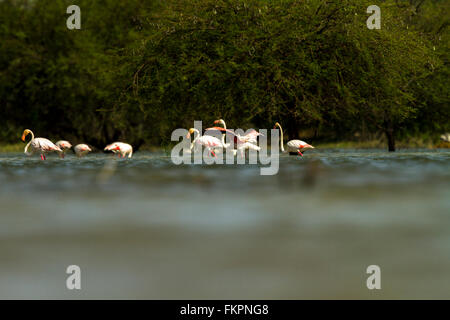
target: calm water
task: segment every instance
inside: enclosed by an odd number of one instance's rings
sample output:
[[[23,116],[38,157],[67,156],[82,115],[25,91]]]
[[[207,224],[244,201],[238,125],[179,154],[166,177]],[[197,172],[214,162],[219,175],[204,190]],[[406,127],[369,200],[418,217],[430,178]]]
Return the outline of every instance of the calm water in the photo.
[[[378,150],[318,150],[305,154],[304,158],[281,156],[278,176],[260,176],[258,165],[220,166],[173,165],[167,155],[137,152],[132,160],[116,159],[104,154],[92,154],[83,159],[68,155],[63,161],[51,155],[46,162],[20,154],[0,154],[0,298],[123,298],[196,299],[233,298],[237,299],[376,298],[450,298],[450,152],[445,150],[412,150],[389,153]],[[82,274],[82,291],[68,291],[65,286],[67,265],[80,265]],[[366,267],[373,264],[381,266],[382,290],[369,291],[366,286]]]

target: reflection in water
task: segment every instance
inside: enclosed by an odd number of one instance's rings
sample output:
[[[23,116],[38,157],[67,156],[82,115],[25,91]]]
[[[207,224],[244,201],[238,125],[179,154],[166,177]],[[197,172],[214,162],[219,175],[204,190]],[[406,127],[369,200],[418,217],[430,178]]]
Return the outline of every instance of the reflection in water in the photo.
[[[449,152],[424,150],[390,153],[374,150],[316,150],[305,154],[304,158],[281,156],[278,176],[260,176],[259,166],[173,165],[167,155],[139,152],[131,159],[114,159],[102,154],[93,154],[81,159],[69,156],[62,160],[53,157],[45,162],[18,154],[0,154],[0,298],[255,298],[450,298],[450,188]],[[82,290],[77,293],[65,288],[66,266],[78,264],[82,271]],[[366,288],[366,267],[373,264],[381,266],[382,290],[374,293]]]

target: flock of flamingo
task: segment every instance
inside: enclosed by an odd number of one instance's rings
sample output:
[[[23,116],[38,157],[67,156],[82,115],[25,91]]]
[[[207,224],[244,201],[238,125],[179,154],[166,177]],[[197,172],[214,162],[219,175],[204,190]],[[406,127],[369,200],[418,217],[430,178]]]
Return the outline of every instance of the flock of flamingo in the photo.
[[[66,152],[72,148],[72,146],[68,141],[62,140],[55,143],[46,138],[35,138],[33,133],[30,129],[25,129],[22,135],[22,141],[25,141],[27,135],[30,134],[31,135],[31,139],[25,147],[24,152],[26,155],[30,156],[36,153],[39,153],[42,160],[46,160],[46,153],[57,152],[61,158],[64,158]],[[132,146],[126,143],[120,142],[115,142],[108,145],[103,149],[106,151],[110,151],[114,153],[118,154],[119,157],[124,157],[128,155],[128,158],[131,158],[133,151]],[[88,145],[84,144],[77,144],[73,149],[75,153],[78,157],[82,157],[92,151]]]
[[[227,129],[225,121],[221,119],[214,121],[215,125],[222,125],[205,129],[205,134],[202,136],[198,129],[190,128],[187,135],[188,140],[192,134],[194,138],[190,146],[190,150],[197,146],[204,147],[212,156],[216,157],[215,152],[224,150],[230,147],[230,143],[225,143],[225,135],[230,134],[237,149],[232,149],[234,156],[239,152],[243,157],[245,150],[255,150],[259,152],[260,148],[257,144],[257,137],[262,134],[253,129],[244,135],[240,135],[231,130]],[[31,134],[31,139],[25,147],[24,153],[29,156],[36,154],[40,154],[41,160],[46,160],[46,154],[54,152],[58,153],[60,158],[64,158],[66,152],[70,150],[72,146],[68,141],[62,140],[55,143],[46,138],[35,138],[34,134],[30,129],[25,129],[22,135],[22,141],[25,141],[27,136]],[[274,127],[280,129],[280,148],[283,153],[287,151],[292,155],[298,155],[303,156],[303,151],[309,149],[313,149],[313,146],[303,141],[296,139],[287,142],[287,150],[284,149],[283,132],[281,125],[277,122]],[[110,151],[116,154],[120,157],[126,157],[131,158],[133,153],[133,149],[131,145],[123,142],[115,142],[105,146],[104,151]],[[93,150],[86,144],[79,144],[73,147],[73,150],[78,157],[82,157]],[[214,136],[207,134],[215,131],[218,131],[223,135],[221,140]]]

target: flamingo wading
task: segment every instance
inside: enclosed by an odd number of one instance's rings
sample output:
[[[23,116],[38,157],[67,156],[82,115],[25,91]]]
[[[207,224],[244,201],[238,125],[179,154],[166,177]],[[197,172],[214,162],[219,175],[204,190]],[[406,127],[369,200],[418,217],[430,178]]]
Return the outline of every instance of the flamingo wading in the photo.
[[[123,157],[123,158],[128,155],[128,158],[131,158],[133,153],[133,149],[131,145],[126,143],[120,142],[115,142],[109,145],[104,148],[105,151],[113,151],[111,152],[116,153],[120,156],[118,157]]]
[[[194,128],[190,128],[186,138],[190,138],[190,135],[196,133],[196,137],[194,134],[194,139],[191,144],[191,150],[195,145],[199,146],[203,146],[207,149],[209,153],[215,157],[216,157],[214,150],[227,148],[230,145],[228,145],[223,142],[221,142],[225,140],[222,137],[222,141],[217,138],[217,137],[206,135],[201,136],[199,130]]]
[[[242,136],[235,134],[236,135],[238,139],[237,142],[240,143],[251,143],[256,144],[257,142],[257,137],[262,134],[253,129],[251,129],[250,132],[249,132],[243,136]],[[227,129],[225,121],[223,119],[219,119],[214,121],[214,124],[219,124],[223,125],[223,128],[226,132],[227,130]],[[215,129],[219,129],[220,131],[220,127],[214,127]]]
[[[27,135],[31,133],[31,139],[24,149],[24,153],[29,156],[33,155],[35,153],[40,153],[41,160],[46,160],[45,154],[52,152],[62,153],[61,148],[56,145],[49,140],[45,138],[35,138],[33,133],[30,129],[25,129],[22,135],[22,141],[26,142],[25,141]],[[31,147],[31,151],[27,150]]]
[[[288,151],[290,155],[297,155],[303,156],[302,151],[306,150],[307,149],[314,149],[314,147],[303,141],[296,139],[295,140],[291,140],[287,142],[287,151]],[[280,147],[282,152],[285,152],[283,140],[283,131],[281,125],[277,122],[276,121],[274,128],[274,130],[277,126],[280,130]]]
[[[233,154],[236,155],[238,150],[242,158],[244,155],[246,149],[251,150],[260,151],[261,149],[257,144],[257,137],[262,134],[253,129],[249,132],[243,136],[240,135],[232,131],[227,129],[224,119],[214,120],[214,124],[220,124],[224,127],[215,127],[207,128],[206,131],[210,130],[215,131],[213,130],[218,130],[224,134],[222,137],[222,144],[227,148],[229,147],[229,143],[227,146],[225,143],[225,134],[229,134],[234,140],[236,146],[236,150],[233,150]]]
[[[82,157],[86,155],[88,153],[92,151],[90,147],[88,145],[84,144],[79,144],[75,146],[74,149],[75,152],[78,157]]]
[[[73,146],[67,141],[63,140],[60,140],[55,143],[62,151],[62,153],[60,153],[60,157],[63,158],[65,157],[65,153]]]

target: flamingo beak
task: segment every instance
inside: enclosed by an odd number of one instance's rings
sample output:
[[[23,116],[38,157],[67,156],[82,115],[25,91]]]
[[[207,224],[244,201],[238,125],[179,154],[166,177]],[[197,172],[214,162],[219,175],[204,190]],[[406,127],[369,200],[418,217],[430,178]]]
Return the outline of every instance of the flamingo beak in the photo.
[[[27,136],[30,132],[30,130],[26,129],[23,131],[23,133],[21,139],[21,140],[25,142],[26,135]]]

